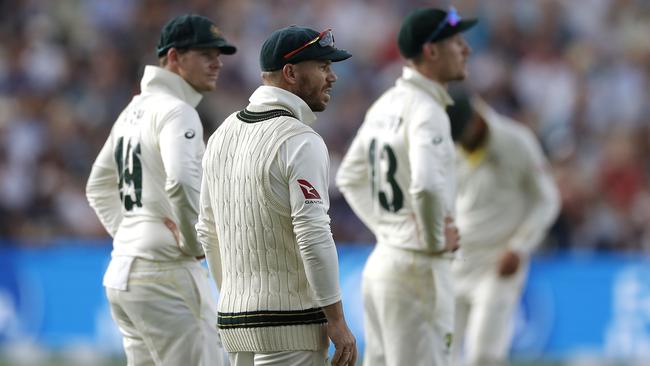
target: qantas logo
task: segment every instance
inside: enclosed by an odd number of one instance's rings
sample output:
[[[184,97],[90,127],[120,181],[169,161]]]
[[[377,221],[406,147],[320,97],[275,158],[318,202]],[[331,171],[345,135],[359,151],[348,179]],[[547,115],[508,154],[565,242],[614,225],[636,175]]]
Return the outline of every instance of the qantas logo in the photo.
[[[321,198],[318,192],[313,186],[313,185],[306,180],[302,179],[298,179],[297,181],[299,184],[305,198],[306,199],[321,199]]]

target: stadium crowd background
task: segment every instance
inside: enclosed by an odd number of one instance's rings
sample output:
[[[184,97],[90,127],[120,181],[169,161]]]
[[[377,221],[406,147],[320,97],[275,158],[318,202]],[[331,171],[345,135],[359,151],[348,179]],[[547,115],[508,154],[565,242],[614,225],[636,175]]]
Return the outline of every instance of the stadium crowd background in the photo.
[[[338,164],[371,102],[399,76],[403,63],[394,40],[403,16],[415,7],[435,5],[447,7],[447,1],[338,0],[324,1],[276,0],[194,0],[180,1],[158,0],[0,0],[0,238],[25,246],[45,246],[54,237],[94,238],[107,236],[85,200],[84,188],[92,163],[119,112],[139,89],[139,81],[145,64],[156,64],[155,47],[161,26],[171,17],[189,11],[214,18],[227,38],[239,48],[237,55],[221,57],[224,64],[216,92],[207,95],[198,108],[208,136],[227,115],[246,106],[248,97],[260,82],[258,56],[261,42],[272,30],[291,24],[333,29],[338,46],[353,53],[351,61],[335,65],[339,78],[334,88],[332,102],[313,127],[323,136],[330,150],[333,180]],[[562,195],[562,212],[543,248],[547,250],[576,249],[650,252],[650,2],[642,0],[522,0],[460,1],[452,1],[462,15],[480,17],[479,26],[466,35],[474,51],[470,64],[470,85],[500,111],[530,125],[544,145]],[[373,237],[356,218],[331,182],[331,218],[336,242],[372,242]]]

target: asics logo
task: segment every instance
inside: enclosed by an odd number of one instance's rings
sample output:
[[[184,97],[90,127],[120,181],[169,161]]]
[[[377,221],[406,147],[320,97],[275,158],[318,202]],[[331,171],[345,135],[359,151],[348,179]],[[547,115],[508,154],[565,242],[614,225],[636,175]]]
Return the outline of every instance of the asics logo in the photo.
[[[321,198],[318,192],[313,186],[313,185],[306,180],[302,179],[298,179],[297,182],[298,182],[303,194],[306,200],[307,199],[321,199]]]

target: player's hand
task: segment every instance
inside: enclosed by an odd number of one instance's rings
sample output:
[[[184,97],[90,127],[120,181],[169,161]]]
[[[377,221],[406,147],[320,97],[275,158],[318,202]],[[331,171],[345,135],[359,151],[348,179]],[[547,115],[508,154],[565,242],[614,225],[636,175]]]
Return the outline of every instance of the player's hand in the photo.
[[[332,366],[355,366],[357,357],[356,341],[354,336],[347,325],[344,316],[342,301],[338,302],[322,307],[324,313],[327,319],[326,329],[328,338],[331,339],[335,347],[335,351],[331,363]]]
[[[447,216],[444,221],[445,249],[446,252],[454,252],[459,249],[459,245],[460,235],[458,229],[455,225],[453,217]]]
[[[508,277],[516,273],[520,265],[521,259],[518,253],[512,250],[508,250],[500,257],[498,272],[501,277]]]
[[[331,322],[328,319],[327,328],[327,334],[334,344],[335,350],[331,364],[333,366],[356,366],[357,354],[356,340],[354,336],[347,326],[344,319]]]
[[[177,245],[180,249],[180,232],[175,222],[169,218],[165,218],[163,221],[165,225],[172,233],[175,239]],[[194,259],[201,260],[205,259],[205,255],[201,255],[203,256],[198,256]]]
[[[165,218],[163,221],[165,225],[172,233],[176,241],[176,245],[180,245],[180,233],[178,228],[175,222],[169,218]]]

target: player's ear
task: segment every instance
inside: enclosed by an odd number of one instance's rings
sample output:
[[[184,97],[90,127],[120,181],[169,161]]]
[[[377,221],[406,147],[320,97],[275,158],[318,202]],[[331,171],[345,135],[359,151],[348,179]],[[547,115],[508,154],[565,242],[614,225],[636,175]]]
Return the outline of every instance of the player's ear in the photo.
[[[168,64],[173,67],[178,67],[179,62],[181,54],[176,48],[173,47],[168,50],[166,55],[167,57]]]
[[[427,59],[434,59],[438,58],[439,52],[438,46],[436,43],[428,42],[422,46],[422,56]]]
[[[297,82],[296,69],[296,65],[294,64],[285,64],[282,69],[282,75],[285,81],[291,85],[296,84]]]

